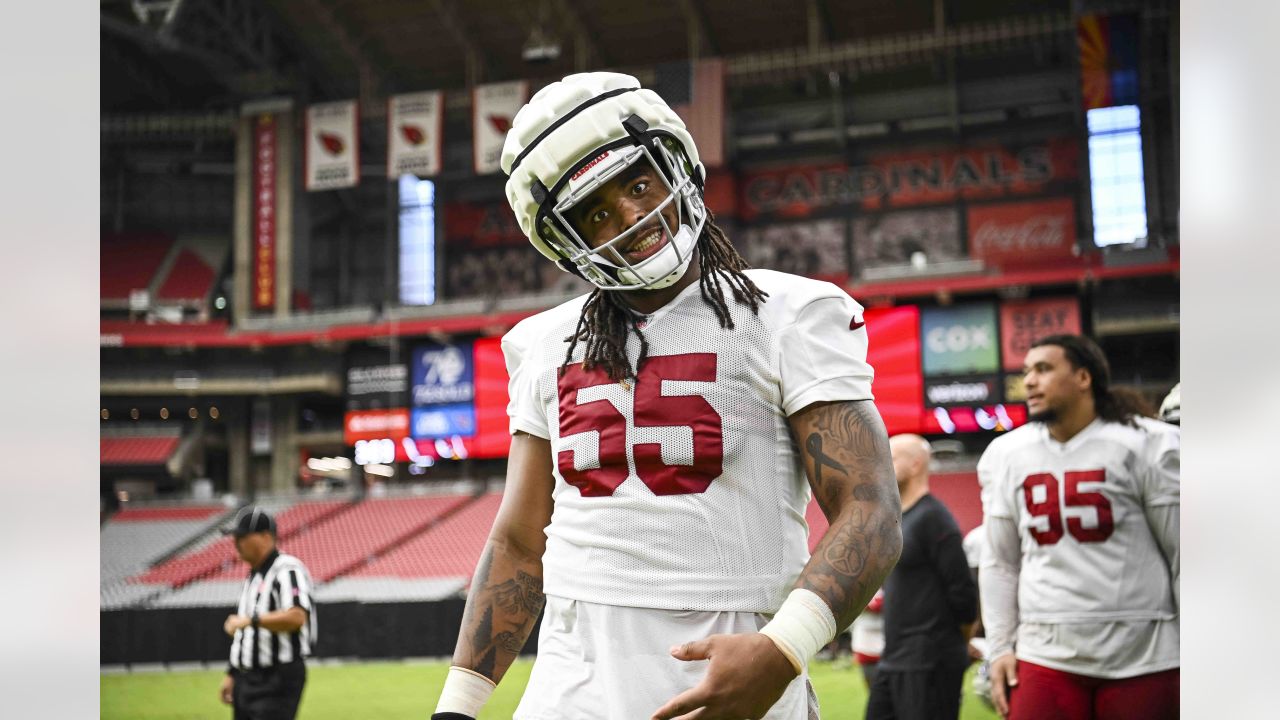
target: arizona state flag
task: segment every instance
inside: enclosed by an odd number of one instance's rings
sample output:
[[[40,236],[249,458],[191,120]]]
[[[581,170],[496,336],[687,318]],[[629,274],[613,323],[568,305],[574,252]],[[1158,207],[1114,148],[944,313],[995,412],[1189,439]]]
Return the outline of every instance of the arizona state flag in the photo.
[[[1138,20],[1136,15],[1085,15],[1080,18],[1077,25],[1077,38],[1080,60],[1084,110],[1106,107],[1138,104]]]

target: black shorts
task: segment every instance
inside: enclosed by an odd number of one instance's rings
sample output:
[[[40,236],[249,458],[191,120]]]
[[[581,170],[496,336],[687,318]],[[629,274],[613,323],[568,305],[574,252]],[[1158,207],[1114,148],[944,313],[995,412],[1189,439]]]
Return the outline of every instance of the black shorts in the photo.
[[[968,663],[940,662],[931,669],[903,671],[878,668],[871,689],[866,714],[866,720],[935,720],[954,719],[958,717],[961,703],[963,679]]]
[[[234,720],[294,720],[306,680],[306,667],[302,659],[282,665],[264,669],[235,671],[233,693]]]

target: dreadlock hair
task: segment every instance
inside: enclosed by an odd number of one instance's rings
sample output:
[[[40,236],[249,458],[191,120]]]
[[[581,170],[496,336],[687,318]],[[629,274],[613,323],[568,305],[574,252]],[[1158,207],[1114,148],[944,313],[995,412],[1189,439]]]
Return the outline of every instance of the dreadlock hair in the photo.
[[[1138,393],[1126,388],[1114,388],[1110,386],[1110,371],[1109,364],[1101,348],[1091,339],[1082,335],[1060,334],[1040,338],[1031,344],[1031,348],[1049,345],[1060,347],[1074,369],[1085,369],[1091,377],[1091,393],[1094,400],[1096,413],[1105,420],[1135,426],[1134,416],[1154,417],[1150,404]]]
[[[564,374],[580,341],[585,343],[583,366],[586,371],[600,366],[612,381],[619,381],[634,378],[648,356],[648,343],[638,323],[645,317],[631,309],[617,292],[597,288],[588,297],[573,334],[564,339],[570,343],[559,373]],[[753,314],[758,314],[760,303],[769,296],[742,272],[749,266],[714,221],[709,209],[707,219],[697,242],[700,292],[705,302],[712,307],[722,329],[734,329],[722,284],[727,284],[735,301],[749,307]],[[635,370],[631,367],[626,354],[626,341],[631,332],[640,339],[640,351]]]

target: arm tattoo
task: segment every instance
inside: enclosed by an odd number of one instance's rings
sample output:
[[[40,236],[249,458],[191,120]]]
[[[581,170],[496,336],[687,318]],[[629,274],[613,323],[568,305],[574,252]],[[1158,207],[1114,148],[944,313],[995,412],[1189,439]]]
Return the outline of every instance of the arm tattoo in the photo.
[[[806,448],[813,461],[814,484],[820,485],[822,481],[821,476],[822,465],[827,465],[842,473],[846,472],[845,467],[822,452],[822,435],[816,432],[810,434],[806,441]]]
[[[805,436],[804,449],[813,468],[809,479],[818,502],[831,525],[800,576],[797,586],[817,593],[831,606],[839,628],[847,627],[868,602],[896,562],[901,547],[900,504],[884,426],[871,401],[830,403],[804,412],[794,420],[798,435]]]
[[[496,552],[492,543],[486,547],[477,568],[468,597],[453,661],[454,665],[472,669],[496,682],[500,679],[523,647],[545,603],[545,596],[542,591],[541,564],[520,560],[508,554]]]

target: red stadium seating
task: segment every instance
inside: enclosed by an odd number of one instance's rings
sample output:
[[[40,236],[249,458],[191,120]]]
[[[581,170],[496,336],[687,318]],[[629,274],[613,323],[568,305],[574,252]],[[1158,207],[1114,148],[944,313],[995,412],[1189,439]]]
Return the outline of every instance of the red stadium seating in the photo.
[[[131,580],[138,583],[164,583],[175,588],[216,572],[238,567],[239,561],[232,538],[222,537],[206,547],[170,559]],[[346,501],[302,502],[277,515],[277,533],[282,542],[311,526],[320,524],[350,506]]]
[[[350,573],[347,577],[391,577],[414,578],[445,577],[471,577],[493,524],[502,495],[498,493],[490,493],[479,498],[448,517],[431,529],[379,558],[375,561]]]
[[[143,522],[166,521],[181,521],[205,519],[226,511],[226,507],[214,505],[207,506],[157,507],[124,509],[111,516],[111,522]]]
[[[156,295],[158,299],[172,301],[202,301],[207,297],[215,278],[214,270],[192,251],[184,248],[181,251]]]
[[[131,290],[147,288],[173,243],[170,237],[159,235],[103,236],[100,249],[100,295],[101,299],[122,300],[128,299]]]
[[[176,436],[165,436],[161,437],[100,437],[100,465],[127,466],[158,465],[167,461],[178,445],[180,438]]]
[[[324,582],[347,572],[392,549],[467,501],[466,496],[432,496],[428,497],[372,499],[362,502],[290,539],[281,539],[281,549],[302,559],[316,582]],[[243,577],[244,568],[234,563],[206,579],[216,581]]]
[[[961,533],[965,534],[982,523],[983,518],[979,486],[976,472],[952,472],[935,474],[930,477],[930,493],[940,500],[954,516]],[[828,522],[815,501],[811,501],[806,512],[806,518],[810,527],[809,547],[811,553],[828,528]]]

